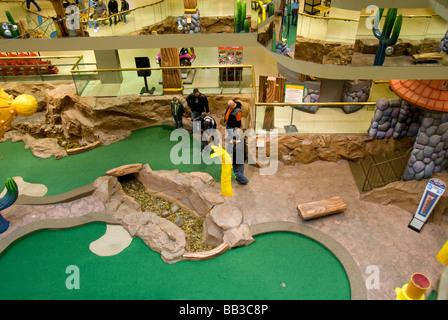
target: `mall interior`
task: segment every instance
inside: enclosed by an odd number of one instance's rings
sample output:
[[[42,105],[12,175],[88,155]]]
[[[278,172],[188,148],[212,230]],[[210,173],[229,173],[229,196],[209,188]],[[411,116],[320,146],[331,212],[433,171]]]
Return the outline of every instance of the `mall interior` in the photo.
[[[222,116],[228,99],[240,98],[246,103],[245,128],[268,137],[257,140],[257,147],[267,147],[271,132],[279,137],[279,156],[285,166],[296,163],[295,169],[283,174],[296,180],[299,170],[306,177],[308,169],[323,179],[337,179],[341,186],[319,187],[311,175],[305,183],[318,191],[310,196],[296,195],[303,187],[275,178],[268,182],[248,168],[249,179],[255,187],[257,181],[279,184],[278,191],[256,189],[264,199],[249,201],[241,207],[245,222],[253,227],[276,218],[266,210],[289,205],[285,215],[274,216],[285,222],[297,222],[297,204],[292,199],[304,202],[316,201],[331,193],[344,195],[345,178],[342,169],[354,176],[356,197],[347,193],[348,213],[321,218],[309,225],[327,235],[320,237],[302,230],[296,232],[321,241],[340,260],[348,275],[346,296],[295,295],[294,291],[271,296],[253,296],[256,299],[352,299],[386,300],[413,296],[403,284],[408,282],[417,288],[416,298],[448,299],[448,269],[440,263],[443,245],[448,239],[448,201],[440,196],[437,223],[418,233],[405,226],[403,230],[392,229],[395,225],[411,219],[420,202],[421,193],[412,194],[406,189],[403,194],[390,192],[389,199],[371,196],[369,206],[359,199],[360,194],[397,182],[424,183],[423,187],[410,187],[422,192],[431,177],[445,178],[448,162],[448,79],[448,0],[104,0],[106,12],[98,14],[99,2],[91,0],[0,0],[0,86],[8,92],[20,93],[13,86],[30,88],[27,93],[41,97],[44,91],[60,87],[61,92],[42,99],[50,105],[56,101],[60,104],[39,117],[58,125],[66,120],[66,131],[75,134],[76,117],[85,127],[109,129],[106,120],[81,118],[67,113],[58,120],[54,113],[63,108],[62,89],[70,87],[73,92],[66,105],[81,103],[80,111],[91,105],[99,115],[102,103],[110,109],[110,127],[115,126],[113,118],[127,113],[112,106],[115,100],[122,107],[126,100],[150,99],[163,104],[176,94],[186,106],[185,98],[196,88],[210,99],[212,109]],[[94,212],[96,208],[79,188],[91,182],[90,171],[101,172],[112,168],[89,163],[87,155],[98,151],[90,144],[87,152],[62,158],[52,165],[61,176],[51,181],[51,173],[31,173],[30,165],[44,168],[44,156],[38,156],[17,166],[24,172],[13,171],[14,163],[8,163],[7,151],[17,144],[2,139],[2,121],[0,129],[0,179],[8,178],[4,174],[22,176],[29,182],[55,184],[48,198],[64,194],[59,203],[81,201]],[[14,279],[12,266],[21,248],[8,248],[19,236],[0,233],[0,268]],[[12,296],[22,298],[78,298],[70,292],[53,290],[47,295],[25,294],[27,283],[14,288]],[[62,179],[68,169],[58,164],[78,156],[79,161],[71,165],[82,172],[78,184],[72,185]],[[381,262],[381,290],[368,285],[372,278],[367,271],[381,255],[382,245],[386,251]],[[411,215],[398,218],[370,212],[391,205],[411,211]],[[162,285],[158,289],[166,295],[151,295],[150,299],[188,299],[188,290],[170,295]],[[129,126],[145,127],[137,119],[142,114],[129,112]],[[81,145],[93,142],[93,133],[83,127]],[[432,259],[427,270],[423,267],[427,261],[413,260],[414,251]],[[119,294],[108,296],[97,291],[80,297],[122,298]],[[41,201],[22,198],[16,206],[38,205]],[[208,288],[202,288],[193,299],[204,299]],[[157,104],[153,112],[160,112],[160,121],[168,114]],[[332,271],[329,266],[322,274],[330,283]],[[76,198],[65,196],[71,189],[81,193]],[[341,292],[336,279],[329,292]],[[137,285],[133,298],[145,298]],[[252,198],[239,184],[240,197]],[[288,282],[281,282],[280,290],[292,290]],[[212,299],[230,298],[213,291]],[[219,182],[219,168],[209,173]],[[365,220],[356,217],[355,210],[365,213]],[[419,278],[418,267],[430,278]],[[18,116],[17,128],[26,127]],[[374,183],[373,170],[382,182]],[[410,241],[399,242],[398,237],[409,237]],[[448,245],[444,245],[444,255],[448,257]],[[431,291],[423,287],[431,280]],[[161,164],[160,169],[177,169]],[[372,157],[360,163],[370,151]],[[307,169],[296,164],[316,166]],[[116,167],[128,164],[115,161]],[[336,237],[337,244],[326,236]],[[343,165],[335,160],[348,160]],[[328,161],[330,169],[322,167]],[[373,246],[372,238],[380,242]],[[130,6],[123,9],[123,1]]]

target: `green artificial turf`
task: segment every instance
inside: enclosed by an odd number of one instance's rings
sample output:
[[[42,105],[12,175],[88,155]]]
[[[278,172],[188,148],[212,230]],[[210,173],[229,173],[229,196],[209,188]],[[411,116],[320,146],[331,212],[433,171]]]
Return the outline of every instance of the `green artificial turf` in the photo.
[[[199,146],[192,136],[184,131],[190,154],[186,158],[190,163],[173,164],[170,158],[170,153],[173,147],[179,146],[180,140],[170,141],[170,136],[174,128],[165,126],[151,127],[134,131],[130,137],[110,145],[98,147],[90,151],[66,157],[56,160],[54,158],[40,159],[34,156],[30,150],[24,150],[24,142],[11,143],[10,140],[0,143],[0,157],[4,157],[0,161],[0,184],[9,177],[20,176],[27,182],[45,184],[48,189],[47,195],[56,195],[91,183],[97,178],[104,175],[107,170],[120,166],[133,163],[149,163],[153,170],[168,170],[177,169],[181,172],[191,172],[195,171],[208,172],[215,180],[220,181],[221,165],[215,163],[207,164],[202,161],[198,164],[193,164],[193,145]]]
[[[159,253],[153,251],[138,238],[134,239],[130,246],[117,255],[108,257],[101,257],[94,254],[89,250],[89,244],[99,238],[105,233],[106,227],[105,223],[92,223],[79,227],[62,230],[44,230],[35,232],[15,242],[0,257],[0,299],[156,299],[160,300],[177,299],[207,300],[212,299],[262,299],[271,300],[350,299],[350,290],[348,278],[339,260],[329,251],[319,243],[307,237],[295,233],[277,232],[255,236],[255,242],[248,246],[233,249],[216,258],[204,261],[182,261],[172,264],[167,264],[162,261]],[[73,270],[66,273],[67,267],[74,265],[79,269],[79,289],[67,289],[66,280],[73,276]]]

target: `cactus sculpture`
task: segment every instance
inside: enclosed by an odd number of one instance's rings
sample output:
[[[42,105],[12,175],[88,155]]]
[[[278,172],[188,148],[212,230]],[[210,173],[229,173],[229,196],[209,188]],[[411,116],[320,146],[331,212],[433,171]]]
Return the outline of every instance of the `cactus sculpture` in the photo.
[[[246,19],[246,1],[242,3],[241,2],[240,0],[237,0],[237,7],[236,12],[234,16],[234,31],[237,33],[245,32],[249,32],[249,23]]]
[[[397,41],[401,30],[402,22],[402,17],[401,13],[397,18],[397,8],[389,8],[386,15],[385,22],[381,33],[379,29],[379,25],[384,9],[385,8],[380,8],[377,13],[375,18],[373,22],[373,33],[375,37],[379,39],[379,45],[376,54],[374,62],[374,66],[380,66],[384,64],[386,53],[386,47],[394,45]]]
[[[18,197],[18,188],[16,183],[12,178],[8,178],[5,183],[5,184],[7,191],[4,197],[0,199],[0,212],[5,209],[12,205],[17,199]],[[9,226],[9,222],[0,214],[0,233],[2,233],[6,231],[7,230]]]

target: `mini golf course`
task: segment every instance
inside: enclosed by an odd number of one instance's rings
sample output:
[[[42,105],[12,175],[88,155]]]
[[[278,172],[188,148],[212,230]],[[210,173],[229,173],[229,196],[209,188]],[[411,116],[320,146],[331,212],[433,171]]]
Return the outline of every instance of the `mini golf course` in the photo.
[[[101,146],[87,152],[73,155],[57,160],[53,158],[41,159],[34,156],[30,150],[24,149],[25,144],[21,142],[13,143],[10,140],[0,143],[0,156],[4,158],[0,160],[0,182],[9,177],[20,176],[27,182],[45,184],[48,189],[47,196],[60,194],[91,183],[100,176],[104,176],[106,171],[126,164],[137,163],[149,163],[153,170],[170,170],[177,169],[181,172],[188,172],[199,171],[208,173],[219,182],[221,170],[221,164],[213,164],[209,165],[202,162],[198,164],[193,164],[193,147],[190,148],[190,163],[174,165],[170,159],[170,151],[179,141],[170,141],[170,136],[174,128],[165,126],[157,126],[134,131],[131,136],[123,140],[107,146]],[[186,139],[190,139],[190,146],[197,142],[185,131]]]
[[[214,259],[203,261],[183,261],[173,264],[167,264],[162,261],[159,254],[148,247],[138,238],[134,239],[129,247],[117,255],[108,257],[97,256],[89,250],[89,244],[102,236],[106,228],[105,223],[92,223],[79,227],[61,230],[44,230],[35,232],[17,241],[0,256],[0,273],[2,277],[0,284],[0,299],[190,299],[247,300],[258,299],[275,300],[350,299],[350,286],[345,270],[337,258],[327,249],[317,242],[305,236],[288,232],[275,232],[255,236],[255,242],[249,246],[233,249]],[[79,268],[79,289],[67,289],[66,280],[72,273],[65,270],[73,264]]]
[[[248,246],[233,249],[213,259],[204,261],[182,261],[172,264],[163,263],[159,253],[152,250],[139,238],[133,239],[130,246],[115,256],[101,257],[91,252],[88,245],[105,234],[106,223],[95,222],[72,228],[36,231],[17,240],[0,255],[0,299],[219,299],[259,299],[284,300],[317,299],[321,300],[334,299],[351,299],[350,282],[344,267],[333,253],[318,242],[306,236],[291,232],[274,232],[256,235],[254,243]],[[172,127],[152,127],[135,131],[126,139],[108,146],[101,146],[90,151],[57,160],[53,158],[38,159],[29,150],[24,150],[24,142],[12,143],[8,141],[0,143],[0,178],[21,176],[25,181],[47,185],[49,195],[57,195],[90,184],[97,178],[104,175],[107,170],[131,163],[149,163],[154,170],[168,170],[177,169],[181,172],[203,171],[208,173],[219,182],[221,171],[221,164],[201,164],[183,163],[175,166],[170,159],[170,151],[179,141],[170,141]],[[66,271],[69,266],[76,266],[79,270],[80,289],[67,289],[66,281],[72,273]],[[193,138],[185,132],[187,138],[193,146]]]

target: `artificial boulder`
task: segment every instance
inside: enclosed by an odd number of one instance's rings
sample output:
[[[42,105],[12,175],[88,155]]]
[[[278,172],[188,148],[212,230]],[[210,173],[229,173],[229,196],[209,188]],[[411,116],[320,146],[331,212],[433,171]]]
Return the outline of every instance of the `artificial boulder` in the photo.
[[[149,193],[174,202],[187,209],[198,218],[205,215],[204,232],[204,239],[207,244],[214,246],[218,246],[224,243],[230,248],[237,246],[248,245],[254,241],[250,233],[248,225],[243,222],[243,214],[240,209],[227,203],[224,197],[220,193],[219,188],[215,188],[215,181],[209,174],[200,172],[181,173],[177,170],[167,170],[153,171],[149,165],[133,164],[109,170],[108,175],[98,178],[94,183],[95,190],[93,195],[100,199],[105,204],[105,211],[126,229],[132,237],[139,237],[150,247],[161,254],[163,260],[168,263],[172,263],[182,260],[184,255],[189,253],[189,240],[185,232],[174,223],[151,212],[142,212],[140,205],[131,198],[125,194],[118,179],[119,176],[131,173],[146,187]]]

